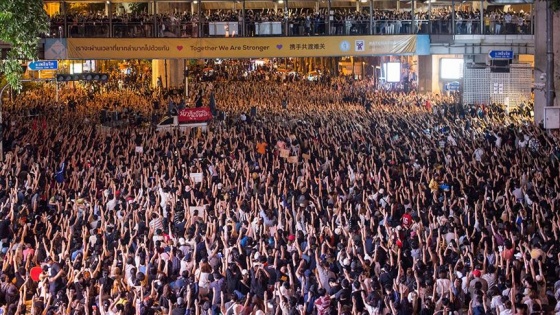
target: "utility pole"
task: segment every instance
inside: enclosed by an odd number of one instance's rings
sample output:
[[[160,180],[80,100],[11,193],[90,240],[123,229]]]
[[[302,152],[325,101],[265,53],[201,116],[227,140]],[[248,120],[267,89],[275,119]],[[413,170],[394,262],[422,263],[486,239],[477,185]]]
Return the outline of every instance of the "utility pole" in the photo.
[[[553,39],[553,12],[551,3],[547,3],[546,20],[547,26],[546,24],[547,41],[546,39],[547,52],[546,83],[546,106],[554,106],[554,97],[555,99],[554,90],[554,62]]]
[[[165,88],[167,89],[169,88],[168,83],[168,78],[167,63],[167,59],[164,59],[164,66],[165,82]]]
[[[188,102],[189,94],[189,81],[188,79],[189,71],[188,67],[185,61],[184,79],[185,77],[185,94],[186,102]]]

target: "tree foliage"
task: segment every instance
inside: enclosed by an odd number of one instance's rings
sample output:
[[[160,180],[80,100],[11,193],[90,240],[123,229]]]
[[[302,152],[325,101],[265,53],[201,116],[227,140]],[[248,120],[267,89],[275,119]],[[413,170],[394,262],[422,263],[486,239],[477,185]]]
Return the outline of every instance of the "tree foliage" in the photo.
[[[551,6],[553,10],[553,11],[558,12],[560,9],[560,0],[552,0]]]
[[[68,15],[76,15],[94,13],[102,12],[103,14],[105,11],[105,3],[67,3],[66,6],[66,10]]]
[[[21,78],[23,71],[21,64],[21,60],[35,60],[37,57],[37,48],[40,40],[39,35],[48,32],[49,23],[48,18],[44,9],[42,0],[2,0],[0,3],[0,29],[0,40],[10,44],[11,48],[7,55],[7,59],[0,62],[0,69],[4,74],[7,81],[14,89],[21,90]]]
[[[148,3],[144,2],[136,2],[134,3],[130,3],[129,6],[131,13],[136,14],[134,13],[138,14],[147,13],[148,7]]]

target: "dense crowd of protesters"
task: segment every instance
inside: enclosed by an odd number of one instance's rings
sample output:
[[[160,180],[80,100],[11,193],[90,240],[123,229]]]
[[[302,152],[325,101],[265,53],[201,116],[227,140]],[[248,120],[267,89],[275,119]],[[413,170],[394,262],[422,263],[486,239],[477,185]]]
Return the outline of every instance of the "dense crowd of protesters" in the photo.
[[[266,35],[258,26],[264,22],[288,22],[288,35],[300,36],[309,35],[354,35],[370,33],[370,14],[369,10],[333,9],[332,19],[329,24],[329,12],[325,7],[318,10],[306,9],[274,10],[270,9],[254,10],[247,10],[244,17],[241,10],[208,10],[199,12],[178,12],[153,15],[144,13],[140,14],[123,13],[113,15],[110,22],[106,14],[93,12],[81,15],[72,14],[66,15],[66,24],[62,15],[52,17],[50,36],[89,37],[108,37],[112,30],[112,37],[193,37],[218,35],[226,32],[220,29],[218,33],[209,31],[211,22],[228,22],[227,35],[240,37],[242,28],[241,23],[245,22],[246,36],[258,36]],[[426,9],[415,11],[414,19],[410,10],[373,10],[373,23],[371,30],[372,34],[404,34],[419,33],[448,34],[453,32],[452,24],[455,20],[455,34],[529,34],[531,30],[531,17],[529,13],[511,11],[505,12],[494,10],[486,12],[482,20],[478,10],[459,10],[453,11],[449,8],[435,7],[430,11]],[[278,29],[284,32],[285,26]]]
[[[171,130],[157,131],[150,127],[97,128],[90,106],[110,96],[95,95],[75,110],[65,109],[62,114],[47,111],[37,118],[19,116],[21,109],[31,105],[31,92],[17,99],[4,116],[4,158],[0,171],[0,230],[2,269],[0,277],[0,303],[4,314],[437,314],[556,314],[560,313],[559,208],[558,138],[533,125],[520,115],[509,115],[496,106],[480,106],[472,111],[459,106],[450,97],[374,91],[367,81],[357,82],[337,79],[330,82],[216,82],[199,84],[200,95],[214,95],[218,108],[226,114],[210,123],[207,133]],[[118,102],[141,110],[150,100],[142,102],[125,93]],[[34,102],[39,104],[53,97],[37,89]]]

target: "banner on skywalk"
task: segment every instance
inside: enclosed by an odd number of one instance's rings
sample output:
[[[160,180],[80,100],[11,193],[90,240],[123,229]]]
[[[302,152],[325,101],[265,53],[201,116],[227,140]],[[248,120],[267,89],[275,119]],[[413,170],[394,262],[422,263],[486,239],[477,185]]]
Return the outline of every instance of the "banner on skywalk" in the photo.
[[[214,38],[67,38],[67,48],[68,59],[187,59],[210,58],[257,58],[280,57],[323,57],[340,56],[405,55],[417,54],[417,35],[382,35],[372,36],[365,35],[361,36],[327,36],[291,37]]]

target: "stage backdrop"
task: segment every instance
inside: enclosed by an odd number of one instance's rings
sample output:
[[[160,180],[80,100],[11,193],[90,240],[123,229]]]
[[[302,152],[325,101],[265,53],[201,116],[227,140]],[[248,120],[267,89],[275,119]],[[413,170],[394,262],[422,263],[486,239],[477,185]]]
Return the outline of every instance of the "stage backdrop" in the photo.
[[[368,36],[357,36],[278,37],[264,38],[260,37],[254,38],[71,38],[67,39],[67,59],[186,59],[209,58],[257,58],[280,57],[313,57],[346,56],[403,55],[424,54],[426,44],[424,40],[418,41],[418,35],[388,35]],[[429,52],[429,41],[427,44]]]

